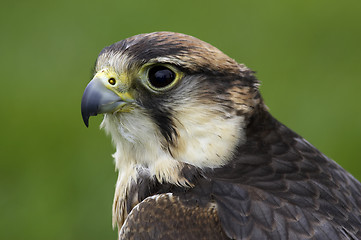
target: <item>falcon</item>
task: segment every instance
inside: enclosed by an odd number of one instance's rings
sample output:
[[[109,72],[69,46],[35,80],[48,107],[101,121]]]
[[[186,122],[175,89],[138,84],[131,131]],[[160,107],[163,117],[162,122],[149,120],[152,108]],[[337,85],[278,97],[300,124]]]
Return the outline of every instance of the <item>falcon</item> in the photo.
[[[84,123],[88,126],[90,116],[105,114],[101,126],[111,137],[116,149],[114,156],[116,169],[119,173],[116,184],[113,206],[113,226],[118,227],[119,239],[327,239],[361,239],[361,184],[350,174],[300,136],[275,119],[268,110],[260,94],[259,83],[253,71],[229,57],[213,46],[194,37],[178,33],[166,32],[155,32],[131,37],[104,48],[97,58],[94,77],[87,86],[82,97],[81,110]]]

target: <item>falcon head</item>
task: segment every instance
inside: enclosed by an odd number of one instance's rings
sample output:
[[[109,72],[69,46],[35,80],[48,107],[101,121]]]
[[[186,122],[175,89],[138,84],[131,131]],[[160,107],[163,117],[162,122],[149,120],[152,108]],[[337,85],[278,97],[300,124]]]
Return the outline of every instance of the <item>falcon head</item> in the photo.
[[[278,239],[282,236],[308,236],[320,239],[340,239],[340,235],[355,238],[359,235],[360,217],[360,184],[344,170],[316,149],[305,140],[272,117],[268,112],[259,93],[258,82],[250,69],[232,59],[216,48],[196,38],[182,34],[167,32],[156,32],[136,36],[123,40],[103,49],[97,58],[94,77],[86,87],[82,100],[81,107],[84,123],[88,126],[89,117],[102,113],[105,117],[101,125],[112,137],[116,150],[114,155],[116,167],[119,172],[113,205],[113,226],[118,223],[120,240],[129,233],[156,237],[154,229],[171,227],[178,234],[184,234],[178,227],[188,228],[195,224],[196,233],[200,234],[203,227],[212,235],[217,232],[220,239],[225,234],[231,239],[272,238]],[[186,221],[186,225],[178,225],[178,217]],[[166,222],[174,215],[173,223]],[[171,205],[166,213],[162,210]],[[299,231],[302,227],[306,235]],[[187,221],[194,216],[194,221]],[[172,235],[175,239],[180,235]]]
[[[81,108],[84,123],[88,126],[89,117],[104,113],[104,119],[101,125],[112,137],[117,150],[114,155],[116,166],[120,171],[141,166],[160,181],[183,185],[188,183],[181,173],[182,168],[187,164],[200,168],[215,168],[223,165],[231,158],[236,146],[245,141],[245,129],[254,112],[263,104],[258,89],[258,83],[251,70],[229,57],[213,46],[196,38],[184,34],[168,32],[156,32],[147,34],[140,34],[118,42],[103,49],[97,58],[94,77],[86,88],[82,99]]]

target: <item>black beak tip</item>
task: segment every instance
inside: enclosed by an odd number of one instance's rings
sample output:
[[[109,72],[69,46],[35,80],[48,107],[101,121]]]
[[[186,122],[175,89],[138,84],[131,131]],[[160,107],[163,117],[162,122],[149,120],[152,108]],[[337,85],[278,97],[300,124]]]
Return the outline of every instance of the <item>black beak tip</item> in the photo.
[[[89,116],[82,113],[82,115],[83,121],[87,128],[89,127]]]
[[[82,101],[81,108],[81,112],[83,121],[87,128],[89,125],[89,118],[92,116],[96,116],[98,113],[98,105],[91,101],[90,102],[90,103],[86,101]]]
[[[89,125],[89,118],[92,116],[96,116],[100,111],[100,106],[102,101],[103,95],[102,97],[103,93],[101,91],[103,86],[99,83],[92,80],[88,85],[85,90],[82,97],[81,102],[81,112],[83,121],[86,127],[90,126]],[[99,89],[100,86],[100,91]]]
[[[96,116],[98,112],[98,105],[96,101],[89,99],[88,101],[86,93],[84,95],[81,104],[81,112],[83,121],[87,128],[89,125],[89,118],[92,116]]]

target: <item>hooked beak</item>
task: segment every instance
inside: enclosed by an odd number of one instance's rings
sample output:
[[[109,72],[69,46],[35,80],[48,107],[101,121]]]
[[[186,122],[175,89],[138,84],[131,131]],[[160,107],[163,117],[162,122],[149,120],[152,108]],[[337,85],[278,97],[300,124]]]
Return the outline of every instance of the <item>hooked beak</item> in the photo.
[[[81,112],[84,123],[88,128],[90,116],[95,116],[102,113],[114,112],[118,110],[123,106],[132,101],[133,99],[129,98],[127,93],[123,94],[121,93],[117,94],[112,90],[106,87],[102,79],[96,75],[90,82],[87,86],[82,97],[81,104]]]

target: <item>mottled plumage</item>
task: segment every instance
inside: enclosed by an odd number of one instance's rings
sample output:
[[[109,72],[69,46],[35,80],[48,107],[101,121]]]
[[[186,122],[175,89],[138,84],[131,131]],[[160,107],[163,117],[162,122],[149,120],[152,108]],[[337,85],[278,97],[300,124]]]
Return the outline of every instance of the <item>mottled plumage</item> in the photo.
[[[95,77],[85,91],[82,102],[82,114],[86,125],[90,116],[100,113],[106,114],[102,126],[111,135],[117,150],[114,156],[119,175],[116,187],[113,208],[113,223],[118,226],[120,239],[361,239],[361,184],[342,168],[301,137],[272,117],[263,102],[258,89],[259,84],[252,71],[242,64],[237,63],[214,47],[193,37],[176,33],[158,32],[138,35],[121,41],[103,49],[97,60]],[[151,69],[156,69],[161,77],[153,77]],[[168,82],[161,88],[154,87]]]

